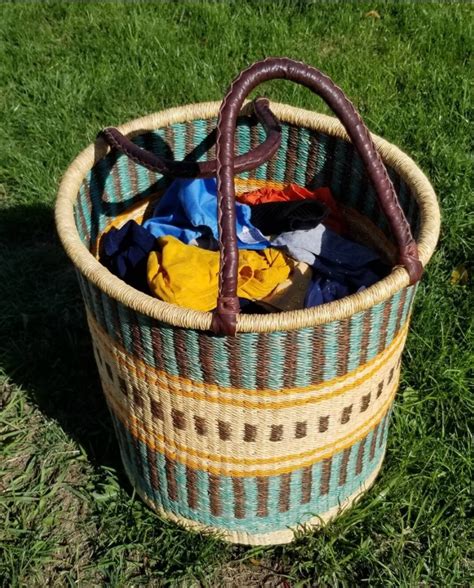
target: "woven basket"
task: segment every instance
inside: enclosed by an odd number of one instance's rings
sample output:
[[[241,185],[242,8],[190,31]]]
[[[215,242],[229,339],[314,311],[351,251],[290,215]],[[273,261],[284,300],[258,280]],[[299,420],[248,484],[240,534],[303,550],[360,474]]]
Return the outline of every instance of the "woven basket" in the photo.
[[[157,113],[125,124],[119,130],[137,146],[157,155],[182,159],[191,152],[202,162],[216,158],[216,150],[207,137],[216,126],[220,107],[217,149],[222,263],[218,310],[214,314],[190,310],[157,300],[126,285],[98,262],[95,254],[98,238],[119,214],[139,219],[171,181],[99,141],[84,150],[69,167],[61,184],[56,205],[56,220],[61,241],[77,270],[101,381],[117,434],[124,466],[133,486],[149,506],[174,521],[200,530],[211,529],[230,542],[250,544],[274,544],[292,541],[296,529],[323,524],[354,503],[374,482],[384,457],[390,415],[399,380],[400,364],[420,269],[432,256],[439,232],[439,209],[431,184],[412,160],[395,146],[368,133],[343,93],[316,69],[285,59],[274,59],[255,64],[236,79],[223,103],[194,104]],[[395,265],[389,276],[364,291],[316,308],[265,315],[236,315],[235,287],[232,283],[235,228],[232,224],[234,190],[246,191],[268,183],[278,186],[290,182],[309,187],[329,186],[342,207],[354,238],[378,251]],[[258,82],[275,77],[297,80],[320,94],[343,121],[283,104],[269,103],[281,126],[281,144],[272,159],[232,179],[233,131],[245,96]],[[262,143],[266,136],[263,126],[246,116],[237,120],[234,149],[240,156]]]

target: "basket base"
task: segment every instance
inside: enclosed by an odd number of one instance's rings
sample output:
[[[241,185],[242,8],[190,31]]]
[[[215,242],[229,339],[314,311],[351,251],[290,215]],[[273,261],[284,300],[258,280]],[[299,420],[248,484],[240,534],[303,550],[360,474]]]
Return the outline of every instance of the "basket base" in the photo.
[[[216,535],[223,540],[231,543],[247,545],[273,545],[289,543],[295,539],[297,534],[306,532],[324,525],[355,504],[367,491],[374,483],[380,470],[385,456],[385,451],[379,462],[372,473],[367,478],[356,492],[348,497],[338,505],[332,508],[321,515],[313,517],[301,525],[268,533],[254,534],[243,532],[238,532],[207,526],[195,521],[174,514],[155,505],[139,488],[135,487],[135,490],[145,504],[160,516],[190,530]],[[129,479],[133,480],[128,471],[124,463],[125,470]]]

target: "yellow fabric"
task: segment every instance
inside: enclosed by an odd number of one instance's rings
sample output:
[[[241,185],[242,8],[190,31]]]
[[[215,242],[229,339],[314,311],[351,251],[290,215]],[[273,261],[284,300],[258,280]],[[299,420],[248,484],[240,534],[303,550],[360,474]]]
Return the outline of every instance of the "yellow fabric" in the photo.
[[[196,310],[209,311],[215,308],[218,294],[219,252],[210,251],[186,244],[171,236],[159,238],[160,251],[150,253],[147,268],[148,285],[155,296],[165,301]],[[258,300],[264,298],[289,277],[292,267],[291,260],[277,249],[268,248],[260,251],[239,250],[239,270],[237,296],[253,300]]]
[[[291,272],[288,278],[277,286],[269,295],[258,302],[258,304],[270,311],[287,311],[296,310],[304,308],[305,297],[311,281],[312,273],[312,268],[307,264],[303,262],[297,262],[288,257],[287,259],[291,267]]]

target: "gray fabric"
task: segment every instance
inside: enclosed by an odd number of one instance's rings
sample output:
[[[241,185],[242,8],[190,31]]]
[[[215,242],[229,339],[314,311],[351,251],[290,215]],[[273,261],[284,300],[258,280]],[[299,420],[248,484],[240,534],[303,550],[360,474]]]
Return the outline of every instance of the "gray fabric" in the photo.
[[[321,224],[312,229],[306,230],[301,230],[283,233],[278,236],[271,241],[271,246],[283,248],[286,253],[297,261],[304,262],[309,265],[313,265],[317,255],[321,254],[323,237],[327,229]]]

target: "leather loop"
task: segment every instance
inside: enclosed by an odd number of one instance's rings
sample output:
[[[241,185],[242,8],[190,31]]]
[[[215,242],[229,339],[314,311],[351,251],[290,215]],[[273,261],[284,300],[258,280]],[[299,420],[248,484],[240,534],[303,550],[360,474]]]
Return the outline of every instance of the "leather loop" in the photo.
[[[212,326],[215,334],[235,334],[236,316],[239,311],[237,294],[238,255],[235,215],[234,163],[234,136],[238,114],[246,97],[260,83],[273,79],[287,79],[303,85],[319,95],[340,119],[363,162],[367,173],[374,187],[381,207],[388,220],[399,250],[398,263],[406,268],[412,284],[420,279],[423,268],[418,256],[417,247],[387,171],[367,129],[353,105],[331,79],[315,68],[287,58],[269,58],[252,65],[241,73],[232,83],[220,107],[217,128],[217,173],[220,250],[219,296]]]
[[[171,160],[158,156],[151,152],[138,146],[115,128],[111,127],[101,130],[98,136],[102,137],[109,146],[127,155],[131,160],[153,171],[166,175],[183,178],[201,178],[216,177],[217,160],[205,162],[196,162],[188,160],[180,161]],[[235,163],[234,174],[252,170],[268,160],[275,154],[281,144],[281,128],[278,121],[269,108],[269,100],[260,96],[251,103],[256,118],[262,125],[267,135],[265,141],[249,152],[236,158]]]

